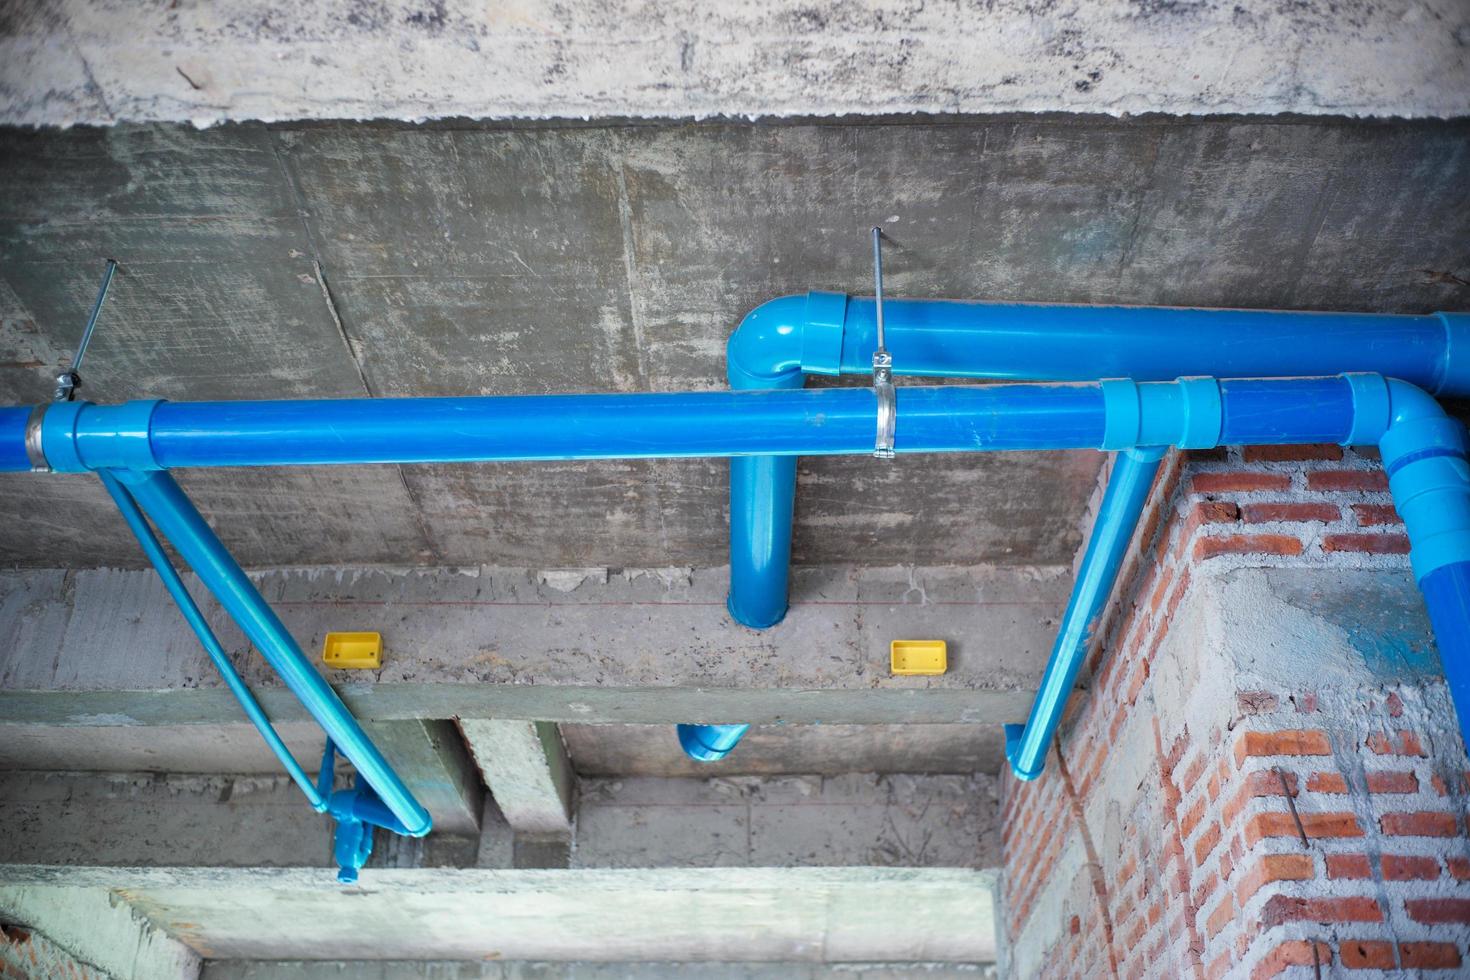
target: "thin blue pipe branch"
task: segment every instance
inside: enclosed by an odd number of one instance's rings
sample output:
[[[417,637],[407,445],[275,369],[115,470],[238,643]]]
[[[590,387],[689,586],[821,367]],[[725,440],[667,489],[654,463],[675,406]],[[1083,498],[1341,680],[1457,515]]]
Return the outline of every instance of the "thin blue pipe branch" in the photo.
[[[214,595],[282,679],[386,805],[408,836],[424,836],[431,828],[431,819],[324,679],[311,666],[292,637],[168,473],[160,471],[136,472],[120,471],[113,474],[166,538]]]
[[[317,812],[327,811],[326,798],[330,791],[330,777],[325,792],[319,791],[280,737],[230,660],[129,491],[108,470],[99,470],[98,475],[186,621],[194,632],[224,681],[262,737]]]

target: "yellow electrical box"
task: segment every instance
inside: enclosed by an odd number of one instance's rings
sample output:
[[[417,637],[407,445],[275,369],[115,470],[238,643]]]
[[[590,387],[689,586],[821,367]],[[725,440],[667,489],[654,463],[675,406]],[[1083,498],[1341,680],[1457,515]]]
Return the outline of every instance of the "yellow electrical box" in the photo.
[[[929,675],[943,675],[947,669],[947,646],[944,640],[893,640],[890,646],[890,659],[891,673],[896,676]]]
[[[376,669],[381,667],[381,654],[382,644],[380,634],[375,632],[333,632],[326,635],[322,657],[327,667],[337,669]]]

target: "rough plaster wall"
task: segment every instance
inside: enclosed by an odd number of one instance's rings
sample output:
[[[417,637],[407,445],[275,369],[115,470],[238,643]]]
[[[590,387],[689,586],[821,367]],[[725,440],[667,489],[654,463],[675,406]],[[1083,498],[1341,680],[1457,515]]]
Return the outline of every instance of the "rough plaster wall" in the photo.
[[[897,0],[784,4],[776,0],[741,0],[727,4],[619,2],[567,4],[538,0],[457,9],[436,0],[339,0],[303,8],[276,0],[231,4],[138,4],[123,0],[11,0],[0,8],[0,121],[36,125],[184,119],[203,125],[239,119],[762,116],[994,111],[1140,113],[1288,112],[1393,116],[1456,116],[1470,112],[1470,10],[1459,0],[1242,0],[1229,4],[1187,0],[966,0],[936,5]]]

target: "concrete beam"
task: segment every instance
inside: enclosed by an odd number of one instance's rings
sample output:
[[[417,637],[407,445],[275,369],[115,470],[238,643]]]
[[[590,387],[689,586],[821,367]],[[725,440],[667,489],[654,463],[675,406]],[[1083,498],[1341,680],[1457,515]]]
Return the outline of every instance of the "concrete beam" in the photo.
[[[726,570],[536,572],[523,569],[372,571],[287,570],[258,573],[255,579],[304,648],[315,653],[327,631],[378,628],[386,640],[382,670],[326,672],[357,717],[371,721],[464,717],[578,722],[987,723],[1024,720],[1071,582],[1063,568],[798,568],[791,614],[779,626],[758,633],[733,624],[725,610]],[[151,572],[139,571],[13,571],[0,576],[0,726],[216,725],[242,716]],[[295,722],[307,716],[213,602],[204,603],[206,613],[272,719]],[[942,677],[891,677],[887,644],[894,638],[942,638],[950,642],[950,671]]]
[[[105,886],[94,885],[80,886],[28,881],[6,874],[0,889],[0,921],[44,932],[46,944],[116,980],[196,980],[202,967],[199,954],[136,911],[126,900],[121,900]],[[22,962],[20,976],[68,976],[62,956],[50,963]],[[47,972],[49,966],[60,966],[55,972]]]
[[[202,980],[341,980],[345,975],[361,980],[418,980],[429,975],[439,980],[628,980],[631,976],[646,980],[909,980],[995,980],[994,964],[979,963],[846,963],[838,965],[789,962],[769,963],[634,962],[614,963],[580,962],[515,962],[249,961],[209,961],[202,972]]]
[[[572,831],[573,797],[576,778],[556,724],[539,722],[460,719],[458,724],[487,788],[510,826],[517,834],[550,838],[570,838]]]
[[[363,727],[418,800],[430,812],[436,833],[478,835],[483,804],[483,791],[478,773],[452,721],[412,721],[367,722]]]
[[[994,873],[952,868],[733,868],[544,871],[462,869],[379,871],[357,888],[344,888],[318,869],[48,868],[33,866],[6,866],[5,879],[23,888],[59,884],[112,892],[155,925],[208,959],[396,959],[612,961],[923,962],[982,963],[996,958]]]
[[[510,12],[475,5],[442,10],[410,0],[382,0],[366,9],[338,0],[311,17],[290,2],[260,2],[240,13],[210,5],[146,6],[55,0],[42,6],[19,5],[0,41],[0,87],[8,94],[0,120],[11,125],[107,124],[123,120],[180,120],[202,126],[241,119],[652,117],[1079,111],[1115,113],[1332,113],[1395,116],[1470,114],[1462,38],[1468,26],[1459,0],[1341,0],[1327,17],[1315,6],[1256,0],[1178,7],[1106,0],[1053,10],[1017,0],[999,0],[976,11],[881,1],[856,8],[823,0],[794,11],[776,0],[653,8],[524,0]]]

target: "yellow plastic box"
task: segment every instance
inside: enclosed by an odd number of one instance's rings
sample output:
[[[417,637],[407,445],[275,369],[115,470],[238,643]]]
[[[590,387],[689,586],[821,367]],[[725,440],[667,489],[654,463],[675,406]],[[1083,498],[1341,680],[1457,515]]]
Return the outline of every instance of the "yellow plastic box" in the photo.
[[[326,666],[335,669],[376,669],[381,667],[381,655],[382,645],[380,633],[374,632],[333,632],[327,634],[324,643],[322,658]]]
[[[930,675],[943,675],[947,669],[947,643],[942,640],[893,640],[890,646],[890,660],[891,674],[897,676]]]

